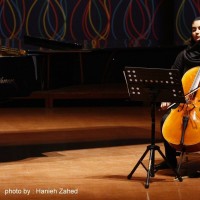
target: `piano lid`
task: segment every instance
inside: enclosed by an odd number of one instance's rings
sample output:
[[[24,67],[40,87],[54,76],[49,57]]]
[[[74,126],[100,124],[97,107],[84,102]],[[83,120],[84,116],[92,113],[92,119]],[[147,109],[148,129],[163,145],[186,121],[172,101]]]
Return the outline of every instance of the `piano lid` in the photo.
[[[62,50],[77,49],[81,49],[82,47],[82,45],[77,43],[72,43],[63,41],[53,40],[48,39],[44,38],[36,37],[25,35],[24,38],[24,43],[27,44],[35,46],[40,47],[46,48],[54,50]]]

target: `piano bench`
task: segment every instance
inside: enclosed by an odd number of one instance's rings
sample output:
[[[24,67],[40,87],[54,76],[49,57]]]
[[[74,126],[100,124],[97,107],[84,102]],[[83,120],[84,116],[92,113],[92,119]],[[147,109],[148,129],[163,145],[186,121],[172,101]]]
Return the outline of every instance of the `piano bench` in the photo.
[[[46,108],[50,108],[54,107],[54,101],[57,100],[82,100],[80,99],[87,100],[108,100],[129,99],[129,96],[127,90],[126,85],[122,84],[100,84],[98,85],[75,85],[57,89],[51,90],[36,91],[32,92],[30,96],[26,97],[15,97],[18,99],[40,99],[44,100],[44,103]]]

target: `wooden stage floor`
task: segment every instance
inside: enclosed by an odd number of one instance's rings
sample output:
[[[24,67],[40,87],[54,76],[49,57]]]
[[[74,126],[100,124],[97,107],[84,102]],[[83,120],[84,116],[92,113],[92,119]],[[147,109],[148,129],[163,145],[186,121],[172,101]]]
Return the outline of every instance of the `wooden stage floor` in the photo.
[[[154,177],[150,177],[150,186],[147,190],[144,186],[146,179],[146,171],[140,164],[130,181],[127,176],[145,151],[147,146],[150,142],[151,130],[151,123],[150,110],[148,107],[126,106],[73,106],[75,107],[43,108],[0,108],[0,121],[1,127],[0,134],[1,138],[0,142],[1,146],[0,181],[1,179],[0,192],[0,199],[24,199],[32,200],[55,199],[114,200],[128,200],[132,199],[137,200],[163,199],[178,200],[199,199],[200,193],[199,178],[188,178],[188,175],[197,169],[200,169],[200,159],[198,153],[193,153],[188,155],[188,162],[184,161],[181,173],[184,178],[182,182],[175,180],[175,174],[170,170],[165,170],[157,172]],[[156,138],[160,140],[159,127],[159,121],[162,113],[156,112]],[[162,161],[161,157],[157,152],[155,158],[156,163]],[[149,154],[142,160],[147,167],[148,164]],[[155,142],[160,146],[163,152],[163,144],[159,141]]]

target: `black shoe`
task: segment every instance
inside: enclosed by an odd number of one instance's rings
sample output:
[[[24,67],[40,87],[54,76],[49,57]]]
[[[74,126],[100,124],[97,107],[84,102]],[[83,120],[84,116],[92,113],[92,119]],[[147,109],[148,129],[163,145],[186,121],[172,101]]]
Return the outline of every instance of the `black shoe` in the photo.
[[[157,172],[159,170],[168,169],[171,167],[166,163],[168,162],[164,161],[154,166],[154,171]],[[175,168],[176,168],[176,164],[174,165],[171,164],[172,167]]]
[[[200,171],[199,170],[189,175],[189,178],[200,178]]]

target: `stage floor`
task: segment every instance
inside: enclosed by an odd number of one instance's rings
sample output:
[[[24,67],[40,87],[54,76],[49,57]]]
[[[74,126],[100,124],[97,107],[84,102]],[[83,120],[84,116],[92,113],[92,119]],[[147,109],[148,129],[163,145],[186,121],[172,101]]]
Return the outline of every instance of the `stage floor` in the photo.
[[[136,200],[163,199],[178,200],[199,199],[200,192],[198,178],[187,178],[191,173],[200,168],[200,158],[198,153],[188,154],[188,161],[184,161],[181,172],[184,178],[182,182],[175,180],[175,175],[171,169],[160,171],[150,178],[150,185],[147,190],[144,186],[147,175],[145,170],[141,164],[133,175],[131,180],[127,180],[127,176],[145,151],[150,141],[151,131],[151,119],[148,107],[113,106],[83,107],[69,107],[48,109],[44,108],[0,108],[1,115],[0,118],[1,127],[0,136],[2,137],[1,141],[1,150],[0,177],[1,181],[0,194],[2,199],[37,199],[41,200],[46,199],[82,199],[86,200],[107,199],[111,200],[132,199]],[[162,113],[158,111],[156,118],[156,138],[160,138],[159,131],[159,121]],[[157,163],[163,160],[156,151],[155,162]],[[148,166],[149,153],[143,160],[144,165]],[[158,142],[161,150],[164,151],[162,143]]]
[[[1,126],[0,135],[1,136],[0,145],[25,145],[44,144],[78,142],[92,142],[96,141],[127,140],[134,143],[140,140],[149,140],[151,136],[151,110],[149,107],[137,106],[122,106],[118,105],[112,106],[101,106],[88,105],[86,106],[72,106],[52,108],[26,107],[8,108],[0,108],[0,122]],[[160,118],[161,114],[158,110],[156,116],[156,124],[155,126],[157,139],[161,138],[159,131]]]

